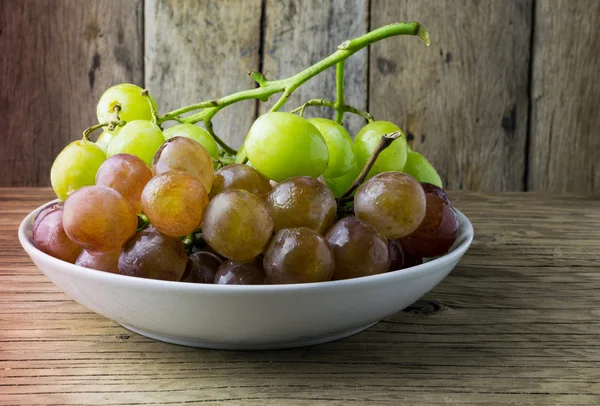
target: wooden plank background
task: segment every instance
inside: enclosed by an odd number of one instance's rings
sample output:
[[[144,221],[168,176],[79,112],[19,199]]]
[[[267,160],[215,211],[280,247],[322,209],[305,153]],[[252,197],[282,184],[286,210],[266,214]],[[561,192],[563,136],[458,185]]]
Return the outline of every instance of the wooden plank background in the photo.
[[[382,41],[348,60],[346,81],[348,101],[360,108],[368,108],[378,119],[392,120],[405,129],[414,148],[423,152],[439,170],[448,188],[488,191],[538,191],[600,194],[600,174],[596,174],[600,152],[600,138],[596,133],[600,125],[600,39],[594,30],[600,23],[600,2],[596,0],[508,0],[504,1],[402,0],[59,0],[1,0],[0,5],[0,116],[4,124],[0,152],[0,186],[49,186],[49,170],[55,155],[87,126],[95,123],[95,105],[103,90],[114,83],[131,82],[151,89],[162,111],[255,86],[246,73],[250,70],[260,70],[270,78],[286,77],[330,54],[341,41],[394,21],[418,20],[430,28],[432,47],[426,48],[416,38],[402,37]],[[215,119],[215,130],[234,146],[240,145],[253,119],[270,105],[250,100],[221,112]],[[312,97],[334,97],[335,82],[333,69],[300,88],[284,108],[289,109]],[[358,118],[348,118],[345,122],[353,135],[363,123]],[[321,109],[309,114],[328,114]]]

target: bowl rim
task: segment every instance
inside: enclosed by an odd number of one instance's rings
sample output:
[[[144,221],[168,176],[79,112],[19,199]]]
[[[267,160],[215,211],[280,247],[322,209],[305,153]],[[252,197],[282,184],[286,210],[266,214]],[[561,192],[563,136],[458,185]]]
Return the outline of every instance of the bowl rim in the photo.
[[[186,292],[251,293],[265,294],[286,291],[300,291],[330,289],[349,287],[360,285],[372,286],[396,279],[411,280],[434,273],[443,265],[461,258],[471,245],[474,235],[473,227],[469,219],[461,212],[455,208],[459,221],[459,236],[464,235],[462,242],[447,254],[409,268],[391,271],[379,274],[350,279],[320,282],[270,285],[228,285],[189,283],[183,283],[179,281],[168,281],[142,278],[100,271],[69,263],[53,257],[43,252],[34,246],[29,236],[32,232],[33,222],[38,212],[49,205],[59,202],[59,199],[55,199],[40,206],[29,213],[21,222],[18,232],[19,241],[24,249],[31,258],[36,257],[45,262],[49,262],[56,268],[66,270],[72,274],[78,273],[87,279],[94,281],[110,282],[126,286],[135,285],[139,287],[162,289],[173,289],[182,293]]]

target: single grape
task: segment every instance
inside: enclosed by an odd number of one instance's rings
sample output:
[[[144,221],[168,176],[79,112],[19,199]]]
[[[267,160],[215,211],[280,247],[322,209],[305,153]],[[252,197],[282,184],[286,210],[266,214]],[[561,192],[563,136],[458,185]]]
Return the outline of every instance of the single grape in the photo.
[[[174,170],[186,172],[190,173],[198,178],[205,188],[207,193],[210,193],[214,180],[214,168],[212,160],[206,149],[201,145],[192,139],[181,137],[175,137],[168,140],[159,148],[154,157],[152,163],[153,171],[156,175]]]
[[[278,183],[267,196],[266,202],[274,222],[274,228],[276,232],[284,228],[307,227],[321,234],[327,230],[335,220],[337,205],[334,195],[326,185],[318,180],[305,176],[297,176]]]
[[[37,215],[33,225],[33,241],[35,246],[43,252],[56,258],[67,262],[74,263],[82,249],[70,239],[65,232],[62,220],[63,212],[63,208],[62,204],[55,203],[42,209]]]
[[[137,213],[142,213],[141,195],[145,185],[149,182],[152,177],[152,172],[147,164],[135,155],[127,154],[118,154],[110,157],[101,165],[96,175],[96,184],[109,187],[117,191],[131,202]]]
[[[400,243],[399,238],[394,240],[389,240],[388,244],[388,248],[390,256],[390,260],[389,271],[392,271],[404,269],[405,265],[405,256]]]
[[[388,271],[390,260],[387,240],[375,227],[350,215],[340,220],[327,231],[325,238],[334,252],[335,260],[335,271],[332,279],[339,280],[379,274]]]
[[[183,243],[177,238],[168,236],[161,233],[151,226],[138,233],[126,243],[122,250],[118,261],[119,273],[125,275],[153,279],[173,281],[180,281],[186,268],[188,258],[185,252]]]
[[[336,178],[325,178],[327,185],[331,190],[336,198],[340,198],[348,189],[360,174],[361,170],[356,162],[351,170],[345,174],[340,177]]]
[[[261,116],[253,123],[245,140],[244,149],[246,155],[258,171],[272,180],[279,181],[295,176],[309,176],[315,178],[322,174],[327,167],[329,156],[325,140],[317,128],[307,120],[294,114],[283,112],[270,112]]]
[[[108,145],[117,134],[120,127],[117,127],[114,131],[110,131],[106,129],[101,133],[96,142],[96,146],[97,144],[106,154],[108,146]]]
[[[408,151],[406,163],[402,171],[403,172],[413,177],[418,181],[433,184],[439,187],[443,187],[441,179],[437,172],[428,160],[422,155],[417,152]]]
[[[60,200],[65,200],[69,194],[80,188],[85,186],[94,185],[97,170],[106,159],[106,155],[102,149],[93,142],[82,140],[78,140],[73,142],[66,146],[56,158],[51,169],[51,183],[55,193]]]
[[[142,95],[143,89],[135,85],[125,83],[113,86],[106,90],[100,98],[97,107],[97,116],[99,123],[103,123],[116,120],[118,115],[120,119],[129,122],[135,120],[152,120],[152,111],[146,96]],[[152,99],[153,104],[155,104],[154,100]]]
[[[399,172],[385,172],[375,176],[364,183],[358,189],[354,198],[354,208],[356,217],[373,225],[388,239],[394,239],[406,236],[416,230],[425,217],[426,207],[425,193],[421,184],[409,175]]]
[[[421,182],[421,184],[426,195],[428,194],[432,194],[436,196],[448,205],[452,205],[447,194],[442,188],[436,185],[428,183]]]
[[[120,129],[117,135],[108,143],[107,153],[108,157],[123,153],[135,155],[149,165],[152,165],[152,160],[156,152],[164,142],[164,137],[162,132],[158,126],[150,121],[140,120],[135,120],[128,123]]]
[[[118,261],[121,251],[117,250],[104,253],[92,254],[87,251],[83,250],[77,259],[75,263],[77,265],[92,269],[98,270],[111,273],[118,273]]]
[[[219,268],[223,261],[220,257],[208,251],[203,250],[203,251],[194,252],[189,255],[187,265],[184,273],[181,279],[182,282],[201,283],[206,283],[211,284],[215,281],[215,276]]]
[[[128,200],[115,190],[104,186],[88,186],[78,190],[69,196],[64,205],[63,220],[64,229],[69,238],[83,248],[93,254],[118,250],[129,239],[135,234],[138,222],[135,209]]]
[[[199,179],[190,173],[179,171],[169,171],[154,177],[147,183],[142,193],[141,199],[143,211],[152,225],[160,232],[173,237],[184,236],[194,231],[202,221],[205,209],[209,201],[207,192]]]
[[[230,260],[223,263],[216,274],[214,281],[215,284],[230,285],[256,285],[265,284],[265,275],[262,269],[260,262],[256,261],[250,262],[239,262]]]
[[[383,121],[373,121],[362,128],[355,137],[354,144],[354,149],[359,168],[363,168],[380,141],[383,135],[402,130],[397,126],[391,122]],[[407,142],[405,136],[402,135],[388,146],[378,157],[368,175],[370,177],[376,174],[389,171],[402,171],[405,165],[407,157]]]
[[[195,141],[204,147],[211,157],[217,159],[219,153],[217,143],[207,130],[201,127],[188,123],[178,124],[163,131],[166,140],[176,137],[183,137],[191,139]]]
[[[268,179],[266,178],[250,166],[241,164],[232,164],[223,167],[215,172],[214,181],[210,194],[211,199],[212,198],[225,190],[234,189],[238,189],[245,190],[260,197],[264,196],[272,189]]]
[[[258,197],[244,190],[233,189],[224,191],[212,199],[207,207],[202,225],[203,236],[207,243],[218,253],[226,258],[241,261],[248,261],[258,256],[271,238],[273,231],[273,220],[265,203]]]
[[[321,118],[312,118],[308,120],[316,126],[325,140],[328,149],[329,157],[327,168],[323,174],[324,178],[336,178],[342,176],[352,170],[355,165],[355,158],[353,142],[349,134],[343,126],[332,120]]]
[[[335,267],[334,254],[327,241],[313,230],[305,227],[284,229],[276,233],[270,243],[264,258],[263,265],[268,281],[275,284],[321,282],[331,280]]]
[[[459,224],[457,216],[451,205],[447,202],[447,198],[442,189],[434,185],[427,184],[425,191],[426,195],[426,212],[424,220],[414,232],[400,239],[404,251],[418,257],[434,257],[442,255],[446,253],[454,243],[457,237],[459,229]]]

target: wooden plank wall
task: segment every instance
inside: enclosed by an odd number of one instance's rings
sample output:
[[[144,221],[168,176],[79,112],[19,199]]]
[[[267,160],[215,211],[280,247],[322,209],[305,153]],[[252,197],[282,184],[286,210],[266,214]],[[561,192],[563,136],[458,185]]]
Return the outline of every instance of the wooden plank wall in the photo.
[[[330,54],[341,41],[394,21],[417,20],[429,26],[433,45],[427,49],[415,37],[390,38],[351,58],[347,65],[347,99],[359,108],[367,108],[379,119],[394,121],[406,130],[414,148],[424,153],[440,171],[449,189],[496,191],[527,190],[600,194],[600,138],[595,134],[600,126],[600,37],[594,33],[600,22],[600,2],[596,0],[509,0],[505,1],[397,0],[65,0],[1,0],[0,5],[0,115],[5,126],[0,151],[0,186],[48,185],[51,162],[61,148],[95,120],[95,103],[106,86],[126,81],[148,87],[155,96],[162,111],[255,86],[246,74],[250,70],[260,70],[270,78],[286,77]],[[215,130],[234,146],[240,145],[253,119],[268,109],[270,103],[248,101],[219,113],[215,120]],[[302,86],[284,108],[294,107],[310,97],[334,97],[335,80],[333,70]],[[363,123],[354,116],[345,122],[353,134]],[[315,108],[311,115],[329,113]]]

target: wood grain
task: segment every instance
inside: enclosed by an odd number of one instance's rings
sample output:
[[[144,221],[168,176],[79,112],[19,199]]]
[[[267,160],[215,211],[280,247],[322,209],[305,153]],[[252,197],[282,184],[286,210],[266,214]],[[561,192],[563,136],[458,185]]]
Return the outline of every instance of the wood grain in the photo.
[[[376,118],[395,122],[404,129],[414,148],[425,155],[438,170],[448,188],[487,191],[518,191],[524,188],[525,154],[527,134],[529,61],[532,14],[532,0],[454,2],[433,0],[421,1],[371,0],[371,28],[400,20],[419,21],[430,28],[431,45],[428,49],[416,38],[398,37],[376,44],[372,48],[370,58],[370,87],[369,108]]]
[[[329,0],[325,1],[313,0],[267,0],[265,26],[263,73],[270,79],[276,79],[289,77],[308,67],[336,51],[339,44],[346,40],[362,35],[368,31],[368,1],[360,0]],[[360,109],[367,109],[367,50],[362,50],[347,60],[345,67],[345,84],[346,102]],[[335,67],[310,80],[293,93],[283,110],[290,110],[313,98],[335,99]],[[344,124],[353,136],[365,124],[364,119],[351,115],[345,115]],[[306,111],[305,117],[335,117],[331,109],[313,107]],[[274,95],[269,102],[260,106],[260,113],[267,112],[280,96]]]
[[[50,185],[50,168],[54,159],[66,144],[81,137],[82,130],[96,123],[96,102],[107,87],[124,81],[143,85],[143,24],[142,1],[101,0],[85,3],[75,0],[36,1],[32,0],[3,0],[0,5],[0,115],[3,119],[2,144],[0,151],[0,185]]]
[[[258,405],[379,405],[384,404],[453,405],[597,405],[600,398],[600,252],[600,200],[572,195],[451,193],[451,200],[474,222],[475,242],[457,268],[419,304],[388,318],[361,334],[333,343],[286,351],[242,352],[209,351],[164,344],[131,333],[111,321],[88,311],[57,290],[34,266],[19,245],[16,234],[18,224],[30,210],[53,197],[49,189],[0,189],[0,392],[0,405],[94,404],[131,405],[147,404]]]
[[[201,1],[179,0],[146,0],[146,35],[145,39],[146,61],[145,69],[146,85],[157,100],[160,111],[164,112],[250,88],[256,86],[247,73],[259,68],[261,0],[215,0]],[[248,130],[256,116],[256,102],[252,100],[234,105],[219,113],[213,121],[215,132],[234,147],[238,147],[242,144]]]
[[[551,2],[541,1],[536,2],[536,19],[533,66],[532,108],[529,186],[531,190],[558,192],[575,192],[600,195],[600,138],[590,134],[596,134],[600,125],[600,84],[597,79],[600,68],[600,39],[596,33],[596,28],[600,23],[600,2],[593,0],[576,1],[559,0]]]

